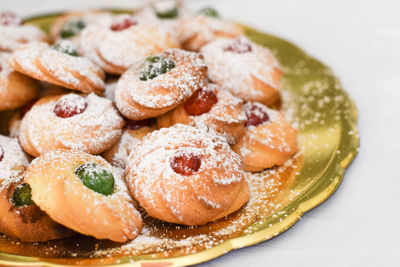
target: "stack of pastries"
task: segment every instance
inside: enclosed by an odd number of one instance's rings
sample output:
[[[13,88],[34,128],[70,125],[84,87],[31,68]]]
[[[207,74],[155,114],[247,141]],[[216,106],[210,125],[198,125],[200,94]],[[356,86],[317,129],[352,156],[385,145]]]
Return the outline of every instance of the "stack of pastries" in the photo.
[[[188,11],[180,2],[158,1],[132,14],[115,15],[108,12],[93,10],[67,13],[58,17],[52,26],[49,36],[34,26],[25,25],[17,15],[10,13],[0,13],[0,111],[14,110],[14,115],[9,124],[9,134],[0,138],[0,232],[27,242],[40,242],[67,237],[78,233],[117,242],[126,242],[141,234],[143,213],[163,221],[190,226],[206,224],[226,216],[240,209],[250,200],[251,194],[246,178],[246,172],[258,172],[282,164],[298,152],[297,132],[276,108],[281,101],[280,90],[281,68],[269,49],[254,43],[245,37],[241,28],[221,18],[213,8],[205,8],[196,12]]]

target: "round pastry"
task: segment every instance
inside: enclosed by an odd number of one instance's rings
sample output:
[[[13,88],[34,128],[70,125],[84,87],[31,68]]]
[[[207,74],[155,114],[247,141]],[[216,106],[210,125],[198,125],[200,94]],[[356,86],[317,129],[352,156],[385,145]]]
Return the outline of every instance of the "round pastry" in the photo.
[[[7,137],[0,135],[0,228],[0,232],[17,238],[26,242],[42,242],[53,239],[57,239],[69,236],[73,234],[73,232],[54,222],[31,201],[30,196],[30,188],[23,181],[23,174],[29,163],[29,159],[22,150],[17,139]]]
[[[114,74],[122,74],[139,59],[143,58],[151,54],[157,54],[169,48],[179,47],[179,43],[169,32],[162,29],[158,24],[152,23],[148,23],[144,20],[126,14],[117,16],[107,24],[96,24],[90,25],[83,30],[80,35],[78,49],[80,54],[92,60],[106,72]]]
[[[245,132],[239,142],[234,145],[232,149],[241,156],[245,165],[245,171],[256,172],[278,165],[281,165],[298,151],[297,136],[297,131],[284,119],[284,115],[278,111],[270,109],[260,103],[252,102],[247,102],[243,108],[247,117],[246,128]]]
[[[217,85],[212,84],[208,84],[208,86],[198,90],[183,104],[174,110],[167,113],[157,119],[158,127],[168,127],[177,123],[181,123],[195,126],[199,126],[203,125],[214,131],[218,135],[224,138],[228,143],[232,144],[236,143],[244,132],[246,117],[242,109],[242,100],[233,96],[227,91],[219,90]]]
[[[243,170],[242,162],[239,156],[233,152],[228,144],[220,140],[216,135],[197,128],[181,124],[177,124],[169,128],[165,128],[150,133],[141,141],[137,145],[135,153],[131,153],[127,163],[127,182],[132,194],[149,215],[158,219],[173,223],[188,225],[200,225],[223,217],[239,209],[249,200],[249,191]]]
[[[91,154],[99,154],[108,149],[118,140],[121,135],[124,122],[110,100],[98,96],[94,94],[82,95],[71,93],[62,95],[44,97],[35,103],[22,119],[19,138],[21,145],[26,152],[35,157],[50,150],[61,148],[78,150],[87,152]]]
[[[144,137],[148,134],[156,129],[156,119],[145,119],[147,120],[138,121],[126,120],[125,129],[119,141],[109,150],[103,153],[103,157],[114,166],[120,168],[125,169],[127,159],[131,152],[131,151],[135,149],[137,143]]]
[[[192,16],[185,16],[180,19],[179,26],[179,33],[181,45],[185,50],[198,51],[206,44],[220,37],[233,38],[243,35],[243,30],[234,24],[220,18],[218,12],[211,8],[207,7],[202,9],[196,14]]]
[[[83,152],[68,150],[53,150],[33,160],[25,174],[25,181],[31,186],[32,200],[55,221],[77,232],[100,239],[109,239],[116,242],[123,242],[134,239],[140,232],[142,225],[142,220],[139,212],[134,208],[132,199],[123,181],[123,173],[110,165],[107,161],[98,156],[93,156]]]
[[[51,26],[50,35],[53,41],[57,41],[60,39],[67,39],[75,43],[76,43],[80,36],[81,31],[89,25],[96,24],[106,24],[112,20],[112,14],[108,12],[104,12],[97,10],[90,10],[86,11],[76,11],[68,12],[58,17]]]
[[[208,68],[208,77],[215,83],[221,86],[221,88],[229,91],[234,95],[248,101],[256,101],[268,105],[276,103],[280,98],[279,88],[282,72],[276,60],[269,49],[254,43],[244,37],[234,39],[230,39],[222,38],[214,41],[204,46],[201,50]]]
[[[95,64],[88,59],[78,56],[77,51],[73,44],[68,41],[62,41],[51,47],[46,43],[37,42],[21,46],[15,51],[11,60],[11,65],[15,70],[39,80],[67,88],[85,93],[93,92],[100,94],[104,89],[104,82],[105,76],[103,71]]]
[[[204,63],[201,56],[197,53],[189,52],[178,49],[170,49],[156,56],[148,56],[143,63],[136,64],[123,74],[118,83],[115,95],[116,103],[119,110],[124,116],[132,120],[141,120],[159,116],[178,106],[186,100],[197,90],[204,87],[207,68]]]
[[[11,54],[7,53],[0,53],[0,111],[17,108],[26,104],[33,99],[36,98],[39,92],[39,86],[37,82],[31,78],[14,71],[9,64],[9,60],[11,59]]]
[[[6,51],[11,52],[15,50],[19,45],[37,41],[47,42],[47,38],[46,34],[38,28],[33,26],[28,25],[24,25],[22,19],[14,13],[6,12],[0,12],[0,51]]]

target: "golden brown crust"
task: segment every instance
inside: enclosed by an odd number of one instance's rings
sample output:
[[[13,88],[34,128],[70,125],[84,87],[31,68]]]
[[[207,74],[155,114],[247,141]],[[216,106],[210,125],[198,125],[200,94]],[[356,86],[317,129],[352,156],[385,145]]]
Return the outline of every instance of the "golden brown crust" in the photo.
[[[9,62],[12,54],[6,53],[0,53],[0,111],[17,108],[22,106],[26,104],[30,101],[37,97],[39,93],[39,86],[38,82],[33,79],[15,71],[10,67]]]
[[[137,152],[130,155],[127,165],[127,182],[131,192],[135,198],[150,216],[169,222],[188,225],[201,225],[225,216],[241,207],[249,198],[248,186],[244,176],[241,159],[232,151],[227,143],[223,142],[214,134],[196,128],[181,124],[177,124],[171,127],[152,132],[139,142]],[[201,158],[201,165],[197,171],[189,175],[182,175],[174,171],[171,166],[174,157],[181,155],[194,155]]]
[[[9,181],[0,188],[0,212],[1,216],[0,221],[0,233],[15,237],[25,242],[44,242],[50,240],[59,239],[71,236],[75,234],[73,231],[55,222],[37,206],[35,204],[17,207],[10,201],[17,186],[23,183],[22,177]]]
[[[195,126],[205,126],[215,131],[219,135],[227,140],[228,143],[233,144],[237,142],[244,132],[244,126],[246,118],[242,110],[243,101],[240,99],[233,96],[227,91],[221,90],[216,86],[210,83],[207,88],[202,89],[204,90],[210,90],[214,92],[218,99],[218,102],[206,113],[196,116],[191,115],[186,112],[184,104],[181,105],[172,111],[165,114],[157,118],[158,127],[169,127],[175,124],[180,123]]]
[[[104,84],[105,74],[101,69],[87,58],[71,56],[53,49],[46,44],[37,42],[21,46],[15,51],[11,60],[11,65],[15,70],[33,78],[67,88],[85,93],[93,92],[100,95],[104,88]]]
[[[241,156],[245,165],[245,170],[251,172],[256,172],[282,164],[291,157],[298,152],[297,136],[297,132],[284,118],[282,113],[268,108],[260,104],[256,104],[266,110],[270,120],[257,126],[247,126],[244,134],[237,144],[232,147],[233,150]]]
[[[87,152],[91,154],[99,154],[108,149],[118,140],[122,133],[124,122],[110,100],[91,94],[84,97],[88,105],[84,112],[69,118],[61,118],[55,115],[54,108],[58,100],[62,97],[76,94],[66,94],[64,95],[48,96],[43,98],[36,102],[29,112],[22,119],[19,138],[21,145],[27,153],[36,157],[43,153],[56,149],[62,148],[79,150]]]
[[[123,242],[134,239],[140,232],[142,225],[142,220],[140,215],[133,206],[133,202],[123,181],[122,174],[101,157],[91,155],[81,152],[62,150],[54,150],[34,160],[26,172],[25,176],[25,180],[32,188],[32,200],[55,221],[82,234],[93,236],[99,239],[108,239],[118,242]],[[94,163],[102,166],[112,173],[115,179],[115,188],[113,195],[105,196],[95,192],[83,185],[82,181],[78,178],[74,172],[76,168],[85,163]]]
[[[139,74],[141,67],[141,62],[133,66],[120,77],[115,94],[117,107],[124,116],[132,120],[142,120],[159,116],[178,106],[191,96],[197,90],[204,87],[207,68],[202,60],[202,56],[196,53],[184,51],[179,49],[168,49],[159,55],[175,62],[175,67],[168,72],[146,81],[139,80]]]

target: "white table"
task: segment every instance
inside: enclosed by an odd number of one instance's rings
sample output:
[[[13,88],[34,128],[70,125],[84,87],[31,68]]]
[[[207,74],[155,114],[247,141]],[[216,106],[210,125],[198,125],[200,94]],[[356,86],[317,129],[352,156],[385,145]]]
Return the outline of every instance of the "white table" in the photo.
[[[301,1],[291,0],[269,1],[261,0],[231,1],[191,0],[190,4],[197,7],[208,4],[215,7],[226,17],[234,19],[292,41],[313,56],[321,60],[333,69],[358,106],[359,114],[358,126],[361,138],[361,145],[358,156],[346,172],[344,181],[337,192],[327,201],[319,207],[309,212],[293,227],[281,236],[252,247],[241,249],[207,263],[203,266],[364,266],[400,266],[400,174],[397,168],[400,164],[400,69],[400,0],[361,1],[341,0],[331,1],[311,0]],[[59,10],[98,6],[135,7],[140,1],[108,0],[87,1],[81,0],[0,0],[0,9],[12,10],[24,15],[35,15]]]

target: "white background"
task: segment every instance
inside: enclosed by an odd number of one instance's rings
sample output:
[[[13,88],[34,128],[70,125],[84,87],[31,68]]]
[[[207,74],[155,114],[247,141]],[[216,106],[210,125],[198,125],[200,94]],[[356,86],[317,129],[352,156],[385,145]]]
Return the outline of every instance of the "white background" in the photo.
[[[301,1],[289,0],[270,1],[258,0],[233,1],[231,0],[209,1],[188,0],[189,4],[198,7],[206,4],[214,6],[225,16],[287,39],[300,47],[332,68],[357,104],[359,115],[358,127],[361,138],[361,144],[358,156],[345,174],[345,179],[337,192],[325,203],[308,213],[293,227],[279,237],[249,248],[240,249],[203,265],[206,266],[358,266],[400,266],[400,173],[397,169],[400,165],[400,21],[400,1],[393,0],[367,1],[338,0],[334,1],[308,0]],[[12,10],[24,15],[33,15],[59,10],[98,6],[109,7],[128,7],[137,6],[140,1],[106,0],[89,1],[81,0],[0,0],[0,10]]]

